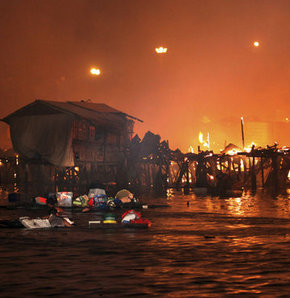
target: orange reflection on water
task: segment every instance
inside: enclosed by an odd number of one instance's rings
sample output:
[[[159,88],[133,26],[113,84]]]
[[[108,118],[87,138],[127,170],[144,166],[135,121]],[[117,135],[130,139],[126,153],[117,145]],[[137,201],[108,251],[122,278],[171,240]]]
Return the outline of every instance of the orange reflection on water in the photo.
[[[271,241],[272,240],[267,237],[252,236],[248,237],[237,237],[231,238],[231,246],[236,246],[238,251],[240,251],[241,248],[246,248],[251,247],[254,245],[260,245],[265,244],[265,241],[270,243]]]
[[[237,198],[231,198],[227,199],[228,205],[228,210],[229,210],[231,214],[241,216],[239,215],[243,215],[247,210],[246,210],[247,205],[241,200],[243,199],[239,197]]]
[[[206,207],[209,212],[215,212],[219,211],[222,213],[226,212],[225,211],[231,215],[236,216],[245,216],[253,207],[252,200],[250,197],[249,199],[245,197],[231,197],[226,199],[215,197],[216,198],[208,197],[206,198],[205,199],[205,203]]]

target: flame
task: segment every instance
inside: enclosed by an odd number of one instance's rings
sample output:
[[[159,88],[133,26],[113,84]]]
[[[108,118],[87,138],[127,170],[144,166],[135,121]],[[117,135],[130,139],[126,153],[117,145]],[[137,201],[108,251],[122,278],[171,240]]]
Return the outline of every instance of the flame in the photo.
[[[201,132],[199,132],[199,141],[203,146],[208,148],[210,147],[209,142],[209,133],[207,134],[207,138],[205,141],[203,138],[203,133]]]
[[[244,163],[242,159],[240,161],[240,165],[241,171],[245,171],[244,170],[245,166],[244,168]]]
[[[287,175],[289,181],[290,179],[290,169],[288,172],[288,177]]]
[[[249,153],[250,152],[251,152],[253,146],[257,147],[256,146],[256,145],[253,141],[250,146],[249,144],[248,146],[244,148],[245,151]]]
[[[229,155],[237,155],[238,151],[238,150],[234,148],[230,150],[226,153]]]
[[[188,147],[188,152],[193,153],[194,153],[194,148],[190,145],[189,149]]]
[[[214,180],[214,176],[209,174],[207,174],[210,180]]]
[[[201,132],[199,132],[199,141],[202,145],[203,143],[203,133]]]

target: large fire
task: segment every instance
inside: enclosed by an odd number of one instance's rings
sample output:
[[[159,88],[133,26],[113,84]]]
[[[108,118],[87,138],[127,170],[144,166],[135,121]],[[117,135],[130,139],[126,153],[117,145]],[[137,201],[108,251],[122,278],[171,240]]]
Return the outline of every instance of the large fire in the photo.
[[[205,147],[209,149],[210,145],[209,138],[209,132],[207,135],[206,140],[204,140],[203,135],[203,133],[201,132],[199,132],[199,140],[200,144],[201,144]]]

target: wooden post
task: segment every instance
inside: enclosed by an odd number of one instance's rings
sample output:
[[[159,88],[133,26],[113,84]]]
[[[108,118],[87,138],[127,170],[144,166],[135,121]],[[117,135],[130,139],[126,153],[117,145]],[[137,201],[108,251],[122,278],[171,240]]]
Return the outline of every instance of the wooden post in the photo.
[[[184,194],[189,194],[189,163],[188,159],[185,163],[186,167],[185,173],[186,177],[186,184],[184,188]]]
[[[252,156],[252,162],[251,177],[251,186],[252,190],[256,190],[256,181],[255,166],[255,156]]]
[[[241,118],[241,129],[242,137],[242,141],[243,151],[245,147],[244,136],[244,120],[242,116]]]
[[[278,172],[277,157],[276,153],[273,153],[272,156],[272,161],[273,177],[274,181],[273,182],[274,190],[274,194],[277,194],[278,192],[279,185],[278,178]]]
[[[264,183],[265,185],[264,180],[264,170],[263,166],[264,164],[264,160],[262,156],[261,159],[261,170],[262,184],[262,188],[264,188]]]

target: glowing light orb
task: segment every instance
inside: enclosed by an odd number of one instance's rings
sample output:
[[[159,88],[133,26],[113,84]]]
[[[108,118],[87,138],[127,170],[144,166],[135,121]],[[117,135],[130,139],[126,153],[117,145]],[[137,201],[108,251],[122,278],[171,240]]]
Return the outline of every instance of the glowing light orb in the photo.
[[[165,47],[160,46],[159,48],[155,48],[156,53],[160,54],[164,54],[167,53],[167,48]]]
[[[92,75],[99,76],[101,73],[100,69],[93,67],[90,69],[90,72]]]
[[[260,45],[259,41],[254,41],[253,43],[254,47],[259,47]]]

